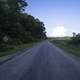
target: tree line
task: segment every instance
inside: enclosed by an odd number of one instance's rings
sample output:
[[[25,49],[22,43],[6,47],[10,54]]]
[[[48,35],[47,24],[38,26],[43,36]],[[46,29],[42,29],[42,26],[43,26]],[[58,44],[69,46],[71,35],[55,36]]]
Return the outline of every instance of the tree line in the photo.
[[[35,40],[44,39],[46,38],[45,26],[43,22],[38,19],[37,19],[31,15],[30,15],[27,13],[25,13],[25,9],[28,5],[26,1],[27,0],[0,0],[0,43],[16,44],[27,43]]]
[[[77,33],[73,32],[73,37],[71,39],[70,44],[76,45],[80,45],[80,33],[76,34]]]

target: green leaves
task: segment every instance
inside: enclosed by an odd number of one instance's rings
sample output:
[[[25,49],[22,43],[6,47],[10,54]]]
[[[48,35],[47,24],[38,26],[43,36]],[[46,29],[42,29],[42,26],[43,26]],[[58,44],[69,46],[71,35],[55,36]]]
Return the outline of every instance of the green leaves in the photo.
[[[11,43],[9,44],[14,43],[16,42],[17,43],[19,42],[24,43],[32,41],[33,39],[37,40],[35,39],[42,39],[46,37],[45,32],[45,30],[44,23],[39,20],[40,19],[36,19],[31,15],[26,14],[28,13],[23,13],[27,4],[26,0],[7,0],[6,2],[2,1],[0,1],[0,34],[1,32],[0,36],[0,40],[1,40],[5,43],[5,39],[4,41],[2,40],[7,38],[4,38],[4,36],[8,36],[9,38],[6,43]]]

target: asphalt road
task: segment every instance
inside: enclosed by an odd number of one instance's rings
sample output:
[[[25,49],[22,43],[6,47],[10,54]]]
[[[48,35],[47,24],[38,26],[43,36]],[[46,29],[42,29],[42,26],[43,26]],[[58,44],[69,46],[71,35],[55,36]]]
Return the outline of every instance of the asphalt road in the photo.
[[[41,42],[43,43],[38,44],[32,48],[28,50],[17,56],[16,56],[13,58],[9,60],[8,60],[2,64],[0,66],[0,80],[80,80],[80,65],[78,61],[76,59],[65,52],[51,44],[50,42],[46,41],[45,42]]]

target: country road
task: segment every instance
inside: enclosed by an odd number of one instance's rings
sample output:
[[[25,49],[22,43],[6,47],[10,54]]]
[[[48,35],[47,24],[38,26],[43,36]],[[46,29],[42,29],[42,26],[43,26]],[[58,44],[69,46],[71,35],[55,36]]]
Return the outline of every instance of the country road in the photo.
[[[23,54],[18,55],[13,58],[9,60],[8,60],[2,64],[0,66],[0,80],[80,80],[80,66],[79,61],[76,60],[76,59],[65,52],[58,48],[54,45],[48,41],[43,41],[45,42],[42,42],[38,44],[32,48],[23,52],[21,53]]]

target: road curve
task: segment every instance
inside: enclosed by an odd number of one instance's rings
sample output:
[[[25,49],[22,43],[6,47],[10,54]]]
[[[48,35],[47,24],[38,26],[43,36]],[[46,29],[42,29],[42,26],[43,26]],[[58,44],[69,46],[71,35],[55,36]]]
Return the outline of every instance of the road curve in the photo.
[[[10,60],[9,60],[3,64],[1,65],[0,66],[0,80],[80,80],[80,65],[77,60],[70,56],[65,52],[53,45],[50,42],[46,41],[44,42],[43,42],[24,52],[18,56],[16,56]]]

